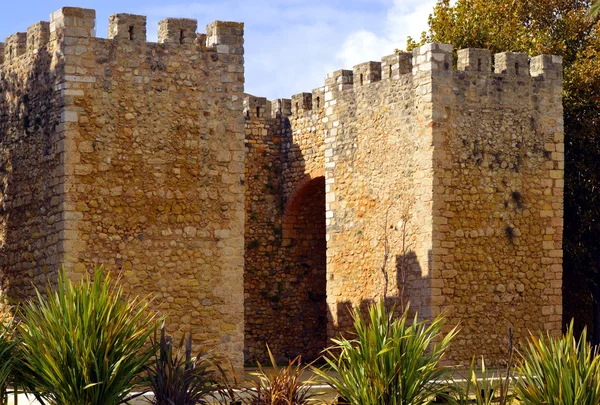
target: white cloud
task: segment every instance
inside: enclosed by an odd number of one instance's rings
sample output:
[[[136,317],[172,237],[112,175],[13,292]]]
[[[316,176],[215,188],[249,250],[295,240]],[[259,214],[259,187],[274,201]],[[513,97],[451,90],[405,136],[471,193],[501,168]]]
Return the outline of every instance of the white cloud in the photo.
[[[411,36],[416,39],[420,38],[421,32],[427,31],[427,20],[436,2],[435,0],[419,1],[395,0],[393,5],[388,11],[382,34],[378,35],[374,32],[363,29],[351,33],[345,40],[340,50],[336,55],[336,59],[346,66],[352,66],[369,60],[379,60],[383,56],[393,53],[395,48],[405,48],[407,36]]]
[[[416,0],[285,0],[220,0],[207,0],[200,2],[173,4],[141,10],[140,14],[148,14],[148,35],[150,40],[156,40],[156,27],[158,20],[167,17],[198,18],[200,32],[207,23],[218,20],[245,21],[245,45],[246,91],[258,96],[265,96],[270,99],[282,97],[287,98],[296,93],[309,92],[314,88],[322,86],[326,73],[343,68],[351,68],[355,64],[370,60],[379,60],[382,56],[390,54],[397,48],[405,45],[406,35],[418,36],[427,26],[427,17],[436,1],[431,0],[421,3]]]

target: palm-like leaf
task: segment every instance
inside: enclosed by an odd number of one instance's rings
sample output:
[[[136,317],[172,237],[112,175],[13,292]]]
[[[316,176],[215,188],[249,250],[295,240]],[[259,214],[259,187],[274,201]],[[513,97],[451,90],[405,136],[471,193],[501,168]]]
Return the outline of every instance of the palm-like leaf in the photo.
[[[416,314],[411,323],[406,310],[399,318],[394,318],[394,308],[387,312],[385,302],[381,301],[369,307],[369,318],[368,322],[357,310],[353,313],[356,338],[352,340],[343,338],[334,340],[335,346],[327,349],[325,359],[329,367],[338,373],[340,377],[330,374],[325,370],[315,369],[316,373],[322,377],[347,400],[354,405],[416,405],[428,403],[446,388],[439,382],[446,369],[439,364],[457,330],[453,328],[447,335],[440,339],[443,317],[438,317],[429,323],[418,321]]]
[[[511,374],[503,375],[488,374],[483,356],[481,360],[480,377],[478,377],[474,358],[468,372],[468,376],[462,381],[451,381],[451,385],[449,395],[445,397],[451,405],[501,405],[510,404],[514,396],[511,392],[511,384],[513,380]]]
[[[87,276],[81,283],[74,284],[66,278],[64,270],[58,275],[58,287],[55,291],[48,287],[46,298],[37,291],[37,302],[32,302],[25,306],[23,311],[24,319],[19,329],[22,340],[22,371],[27,381],[27,386],[41,402],[56,405],[71,404],[94,405],[116,405],[126,401],[140,374],[146,367],[153,350],[147,342],[149,336],[155,328],[155,316],[147,311],[148,301],[137,299],[127,300],[121,287],[112,282],[110,275],[103,276],[102,268],[97,268],[92,282]]]
[[[18,353],[17,348],[19,341],[19,337],[14,335],[14,318],[8,314],[4,316],[0,316],[0,405],[4,405],[8,404],[9,385],[12,384],[14,386],[18,384],[15,377],[17,373],[15,369],[16,363],[18,360]]]

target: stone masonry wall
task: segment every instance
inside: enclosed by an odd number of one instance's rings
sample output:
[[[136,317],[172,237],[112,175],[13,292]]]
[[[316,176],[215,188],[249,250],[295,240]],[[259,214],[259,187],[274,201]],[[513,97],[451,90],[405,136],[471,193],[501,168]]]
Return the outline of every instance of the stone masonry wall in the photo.
[[[351,328],[350,307],[362,308],[383,295],[425,317],[446,313],[450,327],[460,322],[462,330],[448,359],[467,363],[473,355],[484,355],[493,363],[503,359],[509,325],[519,340],[531,329],[560,333],[562,314],[562,224],[564,155],[561,92],[561,58],[505,53],[492,57],[486,50],[459,50],[458,69],[454,70],[450,45],[428,44],[409,54],[396,54],[327,75],[324,87],[273,102],[243,94],[243,24],[223,22],[210,23],[205,34],[196,34],[196,20],[167,18],[159,23],[159,43],[146,43],[145,17],[119,13],[110,17],[109,39],[95,38],[95,11],[65,7],[23,33],[14,34],[0,45],[0,266],[3,295],[20,300],[31,295],[32,287],[53,279],[62,264],[74,280],[101,264],[121,274],[129,292],[154,295],[156,309],[170,315],[169,332],[192,331],[196,341],[210,341],[229,354],[237,368],[245,361],[266,360],[266,342],[279,360],[302,354],[307,361],[316,358],[328,339]]]
[[[350,306],[365,308],[367,303],[384,294],[404,305],[410,301],[412,309],[428,317],[429,283],[427,279],[431,246],[430,193],[431,140],[426,127],[419,125],[429,108],[428,104],[420,102],[418,90],[420,83],[405,71],[411,55],[403,54],[385,58],[385,69],[380,63],[370,62],[356,66],[353,71],[337,71],[326,78],[325,97],[328,121],[326,136],[327,222],[327,269],[328,275],[327,298],[331,316],[329,336],[351,328]]]
[[[561,95],[562,66],[560,58],[544,55],[530,59],[524,54],[503,53],[495,56],[495,72],[491,73],[492,59],[488,51],[475,49],[459,50],[458,69],[454,71],[451,46],[431,44],[417,49],[411,54],[398,54],[330,74],[318,93],[322,101],[317,114],[303,112],[302,107],[315,104],[315,94],[303,93],[292,98],[289,120],[293,143],[283,142],[281,193],[286,202],[283,218],[283,246],[287,235],[295,234],[294,199],[301,189],[315,180],[319,166],[308,151],[323,150],[325,185],[328,337],[351,328],[350,308],[365,308],[370,301],[384,295],[427,318],[444,312],[449,320],[446,330],[460,323],[462,330],[449,357],[449,361],[468,363],[473,355],[485,355],[493,364],[504,360],[509,326],[513,328],[516,340],[526,337],[528,330],[544,330],[555,334],[561,331],[562,223],[562,198],[564,158]],[[280,272],[265,263],[265,271]]]
[[[121,273],[124,287],[133,294],[149,294],[155,297],[154,308],[169,315],[168,332],[176,335],[184,331],[191,331],[196,342],[209,342],[231,355],[236,368],[242,365],[243,327],[244,122],[242,114],[243,74],[243,24],[220,22],[209,24],[206,35],[196,34],[196,20],[168,19],[159,22],[159,44],[146,42],[145,17],[122,14],[111,16],[109,39],[95,38],[94,33],[95,10],[64,8],[51,15],[50,29],[51,47],[56,48],[64,66],[49,87],[61,93],[62,99],[48,97],[42,101],[60,112],[60,123],[50,135],[60,139],[61,167],[59,206],[60,229],[58,245],[59,256],[52,271],[62,262],[71,278],[77,279],[97,265],[104,264],[107,269]],[[45,270],[41,259],[30,272],[41,273]],[[50,221],[42,214],[36,221],[49,225]],[[47,252],[41,252],[44,261],[50,257]],[[32,159],[25,155],[23,165]],[[45,196],[48,210],[50,196]],[[22,263],[14,269],[21,272]]]
[[[506,360],[509,326],[513,328],[515,341],[527,338],[529,331],[540,330],[558,334],[562,331],[562,246],[564,167],[562,92],[562,58],[545,55],[534,57],[529,64],[527,55],[515,53],[495,54],[494,73],[490,72],[492,64],[489,50],[468,49],[459,51],[458,72],[432,71],[432,81],[434,158],[434,230],[433,277],[441,280],[438,298],[432,295],[432,315],[442,311],[460,322],[461,331],[449,360],[467,361],[469,356],[485,355],[489,359]],[[418,57],[428,59],[443,54],[446,60],[450,58],[449,49],[421,48]]]
[[[63,93],[54,89],[57,78],[64,70],[64,63],[55,43],[48,44],[49,29],[48,23],[33,24],[26,32],[10,35],[4,44],[0,44],[0,269],[3,298],[18,300],[33,294],[33,286],[43,287],[47,280],[54,281],[57,268],[61,266],[59,236],[64,230],[61,211],[64,175],[61,163],[64,158],[64,143],[56,129],[61,127],[60,105]]]
[[[308,361],[318,358],[326,343],[327,311],[325,297],[325,190],[323,167],[324,147],[316,129],[320,124],[322,109],[313,108],[312,95],[304,93],[289,99],[275,100],[272,104],[263,98],[247,96],[245,100],[246,130],[246,202],[245,321],[245,360],[250,363],[256,360],[268,361],[266,343],[278,360],[284,361],[300,354]]]

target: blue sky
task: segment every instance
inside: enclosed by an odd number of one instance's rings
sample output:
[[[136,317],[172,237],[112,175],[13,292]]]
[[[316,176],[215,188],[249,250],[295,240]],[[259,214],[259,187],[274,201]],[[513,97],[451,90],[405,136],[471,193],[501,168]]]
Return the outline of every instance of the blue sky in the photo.
[[[379,60],[383,56],[393,53],[394,48],[405,46],[407,34],[417,37],[427,28],[427,18],[436,0],[204,0],[200,1],[114,0],[24,0],[18,1],[4,0],[5,5],[0,16],[0,38],[5,38],[15,32],[26,30],[29,25],[41,20],[48,21],[50,13],[64,6],[73,6],[96,9],[97,15],[96,29],[98,37],[106,37],[108,15],[121,12],[146,15],[148,19],[148,40],[156,41],[158,20],[168,17],[197,18],[200,32],[204,32],[207,24],[214,20],[243,21],[245,25],[245,44],[246,92],[271,99],[282,97],[289,98],[293,94],[310,91],[314,88],[322,86],[325,74],[342,68],[351,69],[353,65],[370,60]]]

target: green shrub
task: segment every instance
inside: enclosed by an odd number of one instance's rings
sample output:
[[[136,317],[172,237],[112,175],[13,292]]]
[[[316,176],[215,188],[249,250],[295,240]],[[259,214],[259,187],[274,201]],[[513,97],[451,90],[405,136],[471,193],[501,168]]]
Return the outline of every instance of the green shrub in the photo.
[[[481,362],[480,377],[478,377],[474,358],[472,362],[467,376],[464,382],[460,381],[452,380],[449,394],[446,398],[450,404],[455,405],[493,405],[491,404],[504,405],[510,403],[513,397],[510,391],[510,385],[512,381],[509,367],[505,375],[489,375],[482,356]]]
[[[15,367],[18,360],[18,354],[17,347],[20,340],[14,334],[14,318],[8,314],[4,316],[0,316],[0,405],[4,405],[8,404],[9,385],[15,386],[18,382],[16,379],[16,372]]]
[[[222,366],[223,360],[212,354],[205,345],[201,347],[196,357],[192,357],[192,335],[188,335],[187,341],[183,336],[180,342],[178,348],[174,350],[172,339],[165,336],[164,326],[161,330],[159,340],[154,335],[153,344],[157,349],[152,363],[148,369],[147,374],[149,384],[155,396],[149,402],[156,405],[184,405],[207,404],[217,401],[225,400],[234,401],[235,395],[229,384],[229,378],[235,376]]]
[[[97,268],[92,282],[88,277],[76,285],[66,279],[64,270],[58,274],[58,287],[55,291],[48,286],[46,298],[37,292],[38,301],[29,303],[23,310],[24,319],[19,328],[22,339],[23,373],[27,383],[26,388],[32,392],[40,402],[56,405],[74,404],[83,405],[115,405],[126,401],[140,374],[146,367],[153,351],[147,341],[155,327],[155,315],[148,312],[147,300],[127,299],[121,287],[112,281],[110,274],[104,276],[101,268]]]
[[[600,359],[597,353],[587,341],[587,334],[585,328],[579,339],[574,338],[572,321],[564,336],[557,338],[541,334],[537,337],[532,336],[524,346],[517,367],[519,377],[516,382],[515,389],[517,397],[525,405],[543,404],[559,404],[596,405],[600,403]]]
[[[311,396],[309,393],[312,381],[302,381],[301,375],[306,371],[307,367],[301,365],[301,357],[299,356],[289,362],[287,367],[279,368],[268,346],[267,347],[271,363],[272,371],[266,371],[260,363],[258,363],[259,371],[253,375],[258,378],[254,381],[253,389],[247,391],[248,396],[244,401],[250,405],[305,405],[310,402]]]
[[[330,368],[338,373],[339,377],[328,373],[324,370],[315,369],[345,400],[354,405],[394,405],[398,404],[413,405],[430,403],[434,397],[447,389],[440,379],[446,369],[438,364],[456,332],[455,328],[445,336],[440,336],[444,321],[441,315],[430,322],[418,321],[416,315],[410,323],[406,310],[400,317],[394,318],[394,307],[388,312],[384,302],[381,301],[369,307],[369,320],[365,319],[357,310],[353,313],[356,338],[351,340],[341,338],[333,341],[336,345],[326,350],[325,360]]]

